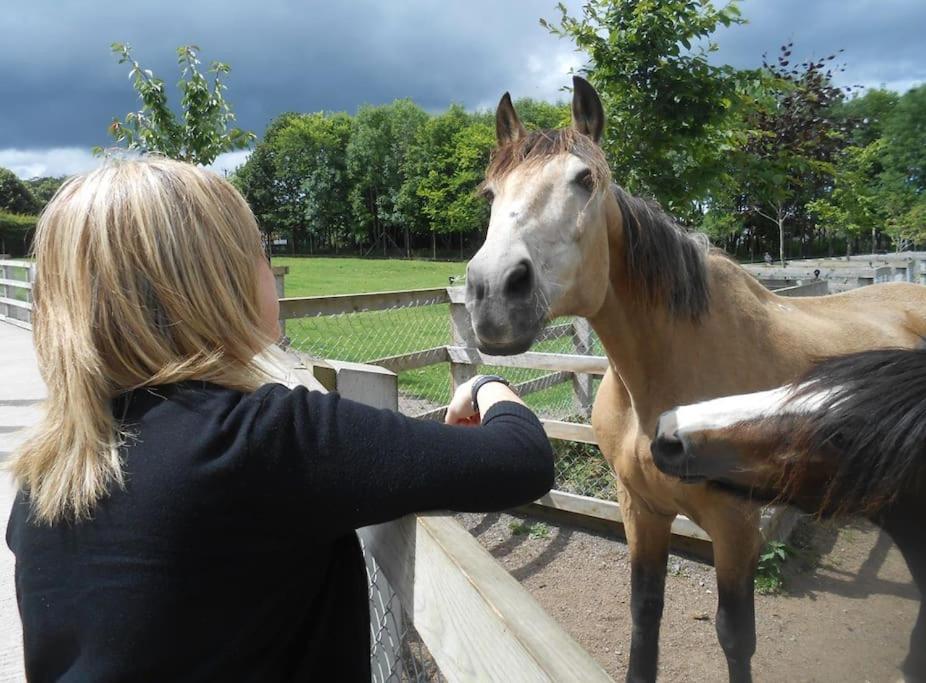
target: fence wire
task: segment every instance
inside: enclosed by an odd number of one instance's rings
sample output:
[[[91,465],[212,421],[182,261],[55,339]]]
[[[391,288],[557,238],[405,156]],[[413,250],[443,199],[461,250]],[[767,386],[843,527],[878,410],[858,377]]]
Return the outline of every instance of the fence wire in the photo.
[[[286,321],[286,335],[292,348],[309,357],[374,364],[387,358],[453,344],[450,305],[435,298],[433,302],[384,310],[290,319]],[[556,456],[556,489],[568,492],[610,500],[616,500],[616,479],[595,445],[553,440]],[[411,416],[440,417],[439,409],[449,404],[452,388],[449,362],[398,372],[399,411]],[[522,396],[526,403],[542,418],[588,424],[590,416],[589,407],[599,384],[598,377],[590,382],[588,400],[582,404],[571,377],[565,381]],[[583,336],[577,333],[574,318],[561,318],[554,321],[532,347],[532,351],[604,356],[600,342],[593,333]],[[474,367],[474,372],[502,374],[516,386],[556,374],[543,370],[487,366]]]
[[[384,577],[373,556],[365,552],[368,580],[370,609],[372,683],[445,683],[436,663],[412,625],[412,621],[402,607],[396,595]]]

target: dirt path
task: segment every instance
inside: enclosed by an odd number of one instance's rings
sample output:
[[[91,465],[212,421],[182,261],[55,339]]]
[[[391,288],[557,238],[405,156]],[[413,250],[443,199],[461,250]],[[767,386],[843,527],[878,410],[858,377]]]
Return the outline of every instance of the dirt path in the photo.
[[[757,597],[758,650],[753,661],[755,681],[895,682],[918,608],[918,595],[905,564],[888,537],[864,521],[839,528],[802,521],[791,540],[800,553],[785,566],[787,581],[783,595]],[[626,545],[621,541],[567,527],[549,527],[546,536],[533,519],[500,514],[464,514],[458,518],[616,680],[623,680],[629,648],[629,563]],[[661,642],[660,681],[726,681],[726,664],[715,634],[716,589],[712,567],[674,554],[670,558]],[[514,534],[512,527],[521,523],[535,532]]]

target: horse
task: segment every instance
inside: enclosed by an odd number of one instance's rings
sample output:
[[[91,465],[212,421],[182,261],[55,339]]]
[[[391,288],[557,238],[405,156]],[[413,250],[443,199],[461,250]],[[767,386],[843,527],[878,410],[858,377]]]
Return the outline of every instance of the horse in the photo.
[[[909,568],[921,596],[919,614],[910,638],[910,650],[902,668],[906,680],[926,681],[926,614],[921,597],[926,595],[926,539],[921,528],[926,520],[926,349],[909,350],[874,350],[825,360],[792,385],[773,390],[722,398],[677,408],[660,416],[651,449],[656,466],[664,473],[684,481],[708,481],[720,489],[753,501],[790,503],[807,512],[823,517],[864,516],[883,529],[895,542]]]
[[[751,658],[755,650],[754,576],[759,554],[758,507],[704,484],[687,485],[657,470],[649,449],[659,415],[674,406],[720,396],[776,387],[796,378],[817,358],[882,347],[913,347],[926,332],[926,286],[888,282],[826,297],[787,300],[770,292],[731,259],[709,247],[706,237],[684,230],[654,203],[633,196],[612,182],[609,166],[599,145],[606,119],[599,96],[585,79],[574,77],[571,127],[527,132],[505,92],[496,110],[496,143],[480,191],[492,203],[485,242],[467,265],[465,299],[479,350],[490,365],[492,356],[524,353],[551,319],[564,315],[584,316],[597,334],[610,361],[593,404],[592,423],[600,449],[619,479],[618,496],[630,553],[632,631],[627,680],[654,680],[657,672],[659,635],[672,520],[682,512],[706,530],[712,541],[718,593],[716,629],[732,681],[751,681]]]

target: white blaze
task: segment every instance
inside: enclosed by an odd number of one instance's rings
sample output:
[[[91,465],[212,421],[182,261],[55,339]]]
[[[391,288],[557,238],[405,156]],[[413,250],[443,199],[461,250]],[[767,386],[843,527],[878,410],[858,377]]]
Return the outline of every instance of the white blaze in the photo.
[[[839,392],[839,387],[814,392],[795,400],[789,400],[796,387],[792,385],[786,385],[776,389],[752,393],[729,396],[689,405],[681,406],[665,414],[660,418],[656,435],[674,437],[699,431],[724,429],[738,423],[778,416],[806,414],[816,410],[835,394]]]

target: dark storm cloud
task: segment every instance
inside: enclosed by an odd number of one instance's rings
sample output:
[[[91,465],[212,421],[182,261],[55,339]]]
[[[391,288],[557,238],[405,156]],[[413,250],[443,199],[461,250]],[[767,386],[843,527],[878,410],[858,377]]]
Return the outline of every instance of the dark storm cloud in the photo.
[[[794,58],[824,57],[841,49],[845,50],[836,62],[845,64],[847,70],[837,77],[842,84],[861,84],[867,87],[877,87],[882,84],[895,89],[904,90],[926,80],[923,35],[926,28],[926,3],[922,0],[745,0],[741,6],[743,16],[750,22],[745,26],[735,26],[717,33],[716,39],[720,46],[717,59],[738,67],[750,67],[761,64],[761,53],[767,52],[770,59],[774,59],[781,44],[794,40]]]
[[[540,15],[552,15],[552,3],[473,1],[451,3],[422,1],[381,2],[363,1],[327,3],[274,0],[247,3],[164,0],[148,3],[80,2],[73,0],[31,0],[0,16],[0,56],[0,148],[104,143],[105,126],[115,113],[121,115],[135,106],[125,66],[117,66],[108,46],[114,40],[131,42],[140,61],[170,83],[177,79],[173,48],[188,42],[200,45],[204,59],[221,59],[232,64],[229,94],[243,125],[261,132],[272,117],[285,110],[354,110],[361,102],[381,103],[408,96],[426,108],[440,109],[455,101],[471,107],[492,102],[507,88],[521,95],[549,96],[568,79],[563,75],[530,73],[564,61],[556,55],[569,55],[571,46],[548,35],[537,23]]]
[[[132,42],[139,60],[171,83],[177,76],[173,50],[180,44],[198,43],[206,60],[219,58],[232,64],[229,94],[243,126],[261,132],[273,117],[283,111],[354,110],[360,103],[384,103],[406,96],[434,111],[457,101],[469,107],[491,106],[505,89],[517,96],[555,98],[570,66],[580,64],[569,43],[549,36],[537,23],[539,17],[555,18],[554,0],[360,0],[322,3],[291,0],[114,2],[110,0],[4,0],[10,7],[0,15],[0,148],[84,147],[106,142],[105,127],[111,118],[137,107],[125,66],[117,65],[107,46],[117,40]],[[718,36],[722,49],[717,57],[741,67],[759,65],[763,50],[773,55],[780,42],[793,37],[798,53],[822,55],[844,46],[849,69],[845,81],[906,87],[925,78],[919,33],[926,24],[926,3],[921,0],[870,2],[839,0],[747,0],[742,8],[751,25],[731,28]]]

